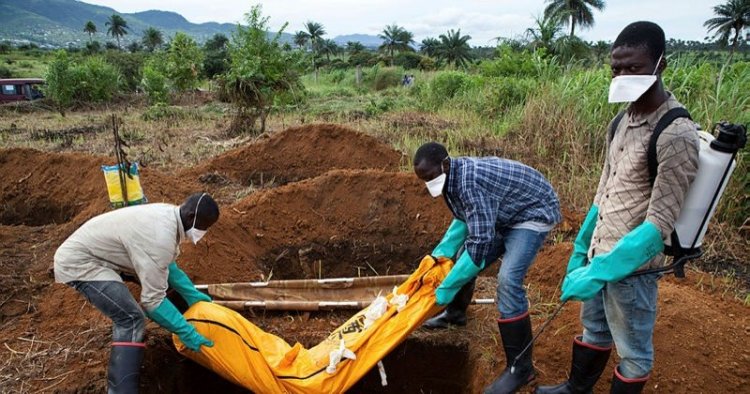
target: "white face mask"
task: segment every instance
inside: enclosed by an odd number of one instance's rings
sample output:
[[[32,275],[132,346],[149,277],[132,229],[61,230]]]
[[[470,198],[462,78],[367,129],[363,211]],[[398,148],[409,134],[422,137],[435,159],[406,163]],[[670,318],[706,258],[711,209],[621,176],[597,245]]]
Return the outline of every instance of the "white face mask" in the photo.
[[[205,193],[203,193],[199,199],[196,205],[196,209],[192,226],[189,230],[186,231],[186,236],[195,244],[206,234],[207,230],[196,229],[195,226],[198,210],[199,205]]]
[[[651,75],[624,75],[613,78],[610,85],[608,99],[610,103],[633,102],[640,98],[657,80],[655,73],[663,56],[660,56],[656,67]]]
[[[441,195],[446,181],[447,175],[443,172],[441,163],[441,174],[435,178],[425,183],[430,194],[434,199]]]
[[[207,231],[205,230],[201,230],[194,228],[190,228],[186,233],[186,234],[191,241],[195,244],[205,235]]]

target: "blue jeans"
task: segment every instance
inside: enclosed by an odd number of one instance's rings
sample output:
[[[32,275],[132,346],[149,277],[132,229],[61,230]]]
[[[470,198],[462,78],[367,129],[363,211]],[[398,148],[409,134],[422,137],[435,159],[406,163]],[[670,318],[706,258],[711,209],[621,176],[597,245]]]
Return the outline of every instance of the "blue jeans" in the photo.
[[[66,283],[81,293],[93,305],[113,321],[113,329],[112,338],[113,342],[143,342],[145,333],[145,316],[143,311],[130,293],[124,283],[116,281],[74,281]]]
[[[528,270],[531,266],[548,233],[525,229],[509,229],[497,235],[489,254],[485,260],[488,266],[499,258],[503,258],[497,276],[497,307],[502,319],[508,319],[523,315],[528,311],[528,302],[524,285],[524,279]]]
[[[611,347],[613,342],[621,359],[618,372],[625,378],[640,378],[649,374],[653,366],[653,334],[657,311],[658,281],[660,274],[649,274],[635,277],[629,277],[614,283],[608,283],[594,298],[583,303],[581,311],[581,320],[584,327],[583,342],[602,347]]]

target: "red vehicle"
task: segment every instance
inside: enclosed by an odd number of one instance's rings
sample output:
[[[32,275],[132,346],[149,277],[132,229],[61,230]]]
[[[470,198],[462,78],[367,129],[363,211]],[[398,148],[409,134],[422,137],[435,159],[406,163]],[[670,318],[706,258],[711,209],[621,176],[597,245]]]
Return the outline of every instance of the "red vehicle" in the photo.
[[[44,97],[39,87],[45,83],[44,79],[34,78],[19,78],[17,79],[0,79],[0,103],[4,103],[17,101],[36,100]]]

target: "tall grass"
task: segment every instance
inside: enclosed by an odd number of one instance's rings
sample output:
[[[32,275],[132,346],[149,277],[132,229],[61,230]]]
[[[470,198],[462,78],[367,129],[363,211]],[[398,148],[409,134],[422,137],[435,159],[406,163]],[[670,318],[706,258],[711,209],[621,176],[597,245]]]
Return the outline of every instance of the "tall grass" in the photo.
[[[446,144],[454,155],[499,155],[524,162],[541,170],[552,181],[565,204],[584,211],[592,201],[601,169],[609,121],[625,106],[606,103],[610,72],[607,66],[586,67],[578,63],[560,65],[556,60],[528,54],[507,54],[468,71],[417,72],[414,86],[407,88],[393,88],[378,92],[370,82],[355,86],[352,70],[339,70],[329,74],[323,73],[316,84],[307,84],[311,96],[318,96],[309,103],[318,112],[324,112],[337,102],[351,111],[354,106],[367,113],[366,106],[388,99],[392,104],[368,113],[375,117],[364,127],[384,136],[410,156],[421,143],[435,138]],[[663,76],[666,87],[688,108],[694,120],[708,131],[720,120],[750,124],[750,62],[740,61],[724,66],[687,53],[669,59],[669,66]],[[750,219],[750,185],[746,150],[738,156],[738,166],[717,213],[717,219],[737,228]],[[412,112],[425,113],[435,117],[431,124],[409,125],[408,121],[392,123],[394,117],[410,118]],[[372,81],[383,68],[364,69],[365,80]]]

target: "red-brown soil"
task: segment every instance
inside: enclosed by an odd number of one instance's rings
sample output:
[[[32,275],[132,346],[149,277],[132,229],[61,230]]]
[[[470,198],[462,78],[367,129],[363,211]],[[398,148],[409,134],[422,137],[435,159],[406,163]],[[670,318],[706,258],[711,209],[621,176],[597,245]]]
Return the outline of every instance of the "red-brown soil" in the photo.
[[[370,136],[355,131],[346,127],[333,124],[315,124],[289,128],[279,133],[268,136],[248,145],[225,153],[201,165],[186,171],[183,176],[207,179],[217,179],[217,175],[244,185],[262,185],[266,183],[282,184],[316,176],[334,169],[370,169],[397,170],[402,160],[402,154]]]
[[[197,179],[201,174],[217,172],[237,183],[245,182],[262,172],[287,184],[258,190],[243,198],[222,205],[222,217],[198,246],[184,245],[179,262],[197,283],[245,281],[271,277],[278,279],[407,273],[438,240],[451,218],[442,200],[429,198],[424,187],[412,174],[395,172],[401,157],[387,146],[341,127],[318,125],[287,130],[241,148],[175,176],[149,168],[142,171],[142,183],[149,200],[177,203],[190,193],[208,187]],[[72,289],[52,282],[47,272],[56,247],[84,221],[109,209],[100,165],[111,162],[108,158],[74,154],[55,154],[23,149],[0,150],[0,381],[0,392],[103,392],[105,385],[111,323]],[[688,280],[663,279],[660,287],[660,311],[655,334],[656,366],[646,392],[746,392],[750,379],[750,322],[747,307],[703,285],[714,278],[690,271]],[[495,321],[497,314],[493,306],[471,307],[468,327],[440,332],[417,331],[384,360],[391,385],[381,389],[376,371],[369,373],[352,392],[479,392],[505,367]],[[149,393],[243,392],[212,373],[176,354],[166,331],[149,322],[147,354],[142,371],[141,391]],[[569,367],[571,338],[581,330],[578,318],[579,304],[570,304],[550,326],[534,349],[539,383],[553,383],[565,378]],[[544,248],[527,278],[534,325],[538,327],[557,303],[560,283],[571,248],[567,241]],[[261,311],[247,316],[265,330],[308,346],[314,345],[349,316],[348,312],[270,314]],[[565,212],[566,220],[557,232],[565,238],[573,236],[582,215]],[[477,296],[494,297],[494,266],[479,282]],[[595,391],[607,392],[615,356]],[[226,186],[212,184],[209,188],[218,193]]]

